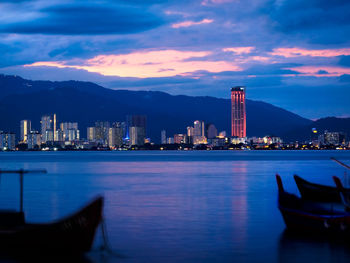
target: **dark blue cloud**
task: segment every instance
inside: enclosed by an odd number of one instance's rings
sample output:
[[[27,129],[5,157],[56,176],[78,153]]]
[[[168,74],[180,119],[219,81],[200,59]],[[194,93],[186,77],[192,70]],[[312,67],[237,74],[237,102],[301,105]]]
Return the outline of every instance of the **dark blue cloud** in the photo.
[[[80,4],[71,4],[54,6],[40,10],[44,17],[39,17],[30,21],[4,24],[0,25],[0,32],[7,33],[30,34],[68,35],[92,35],[115,34],[127,34],[140,32],[154,28],[164,23],[162,19],[146,9],[135,6],[120,5],[113,5],[105,6],[101,4]]]
[[[339,60],[338,64],[342,66],[350,67],[350,56],[340,56],[340,60]]]
[[[304,38],[310,42],[326,43],[330,44],[339,43],[345,43],[349,41],[347,36],[350,32],[350,2],[346,0],[336,0],[332,1],[324,0],[288,0],[284,1],[272,0],[267,2],[262,12],[269,15],[272,20],[274,28],[286,34],[294,34]]]

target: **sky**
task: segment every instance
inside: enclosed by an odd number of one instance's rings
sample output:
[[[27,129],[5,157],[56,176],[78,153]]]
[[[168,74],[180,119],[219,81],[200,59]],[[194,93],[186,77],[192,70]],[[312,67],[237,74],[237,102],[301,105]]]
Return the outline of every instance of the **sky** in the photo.
[[[243,85],[247,86],[247,98],[271,103],[310,119],[316,119],[329,116],[350,117],[350,1],[344,0],[178,0],[116,0],[112,1],[96,0],[44,0],[1,0],[0,5],[0,73],[18,75],[24,78],[39,80],[75,80],[92,81],[108,88],[117,89],[163,91],[175,95],[212,96],[229,99],[231,86]]]

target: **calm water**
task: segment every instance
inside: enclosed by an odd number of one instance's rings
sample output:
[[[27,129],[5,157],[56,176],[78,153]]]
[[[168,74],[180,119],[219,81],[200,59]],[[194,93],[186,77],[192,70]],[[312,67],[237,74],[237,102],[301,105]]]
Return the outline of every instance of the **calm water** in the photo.
[[[98,194],[104,195],[106,200],[104,213],[106,220],[111,247],[118,255],[102,255],[97,251],[102,242],[100,230],[96,238],[93,251],[87,257],[92,262],[316,262],[348,262],[350,258],[350,245],[312,239],[290,237],[284,233],[285,227],[276,205],[277,199],[277,189],[274,176],[276,172],[280,173],[286,187],[290,192],[297,193],[297,189],[293,181],[292,174],[298,174],[307,179],[327,184],[333,185],[331,175],[344,176],[344,169],[328,159],[332,156],[350,164],[350,152],[340,151],[291,151],[242,151],[178,152],[92,152],[0,153],[0,169],[15,169],[19,168],[32,169],[45,168],[49,173],[45,175],[28,175],[25,179],[24,191],[26,219],[32,222],[46,222],[72,213]],[[18,177],[4,174],[1,179],[0,192],[0,208],[18,208]]]

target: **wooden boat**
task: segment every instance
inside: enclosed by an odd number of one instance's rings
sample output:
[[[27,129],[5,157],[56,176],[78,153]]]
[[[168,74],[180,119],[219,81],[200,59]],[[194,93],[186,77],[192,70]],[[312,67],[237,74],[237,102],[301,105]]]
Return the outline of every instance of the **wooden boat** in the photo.
[[[0,252],[10,252],[12,251],[19,252],[57,254],[81,254],[90,250],[93,242],[96,230],[102,219],[102,212],[104,200],[103,197],[98,197],[90,203],[72,215],[60,220],[51,223],[43,224],[35,224],[26,222],[23,210],[23,174],[31,172],[20,170],[18,171],[0,171],[0,173],[20,173],[21,190],[20,207],[20,212],[12,211],[0,211]]]
[[[344,210],[337,210],[330,207],[326,207],[321,203],[314,202],[300,198],[293,194],[284,191],[282,181],[280,176],[276,174],[276,178],[278,186],[278,207],[282,215],[287,228],[292,229],[295,231],[310,232],[320,234],[342,235],[345,237],[350,237],[350,213]]]
[[[294,179],[296,183],[302,198],[306,200],[321,202],[331,202],[340,203],[342,202],[339,194],[339,190],[335,187],[318,184],[312,183],[296,175],[294,175]],[[346,196],[350,196],[350,189],[344,189],[345,194]]]

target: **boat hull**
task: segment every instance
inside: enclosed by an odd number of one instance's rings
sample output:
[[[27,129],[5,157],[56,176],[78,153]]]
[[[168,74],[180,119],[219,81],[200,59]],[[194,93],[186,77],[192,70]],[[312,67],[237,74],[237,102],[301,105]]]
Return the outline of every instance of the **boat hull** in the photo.
[[[303,199],[312,201],[323,202],[330,202],[341,203],[341,199],[340,197],[339,190],[335,187],[328,186],[312,183],[307,181],[296,175],[295,174],[294,178],[300,193]],[[344,193],[346,196],[350,196],[350,189],[344,189]]]
[[[79,254],[89,251],[92,246],[96,230],[102,218],[103,198],[99,197],[76,213],[64,219],[48,224],[25,224],[10,228],[0,228],[0,248],[2,252],[19,251],[24,251],[34,253],[38,252],[42,253]]]

